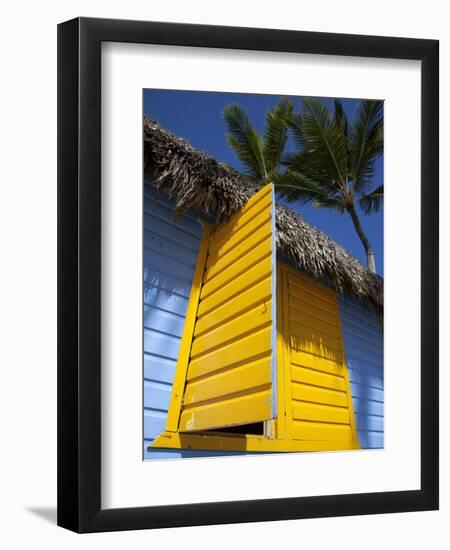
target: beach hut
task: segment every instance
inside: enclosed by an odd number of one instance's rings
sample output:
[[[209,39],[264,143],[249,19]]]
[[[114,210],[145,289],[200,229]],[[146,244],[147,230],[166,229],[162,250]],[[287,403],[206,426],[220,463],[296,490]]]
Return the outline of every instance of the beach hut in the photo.
[[[384,447],[383,350],[382,312],[383,304],[383,280],[369,271],[336,242],[287,207],[276,204],[272,185],[256,188],[206,154],[195,150],[188,142],[169,133],[148,117],[144,121],[144,458],[215,455],[224,453],[334,450]]]

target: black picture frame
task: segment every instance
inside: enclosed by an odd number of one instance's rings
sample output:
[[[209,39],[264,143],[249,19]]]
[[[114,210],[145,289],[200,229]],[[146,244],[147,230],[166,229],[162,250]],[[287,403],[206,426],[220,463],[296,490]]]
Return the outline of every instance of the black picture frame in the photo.
[[[78,18],[58,25],[58,520],[58,525],[77,532],[89,532],[262,521],[430,510],[438,509],[439,473],[438,424],[438,161],[439,139],[438,86],[439,44],[437,40],[383,37],[154,22]],[[101,510],[101,139],[101,45],[102,41],[302,53],[415,60],[421,60],[421,486],[421,490],[161,506]]]

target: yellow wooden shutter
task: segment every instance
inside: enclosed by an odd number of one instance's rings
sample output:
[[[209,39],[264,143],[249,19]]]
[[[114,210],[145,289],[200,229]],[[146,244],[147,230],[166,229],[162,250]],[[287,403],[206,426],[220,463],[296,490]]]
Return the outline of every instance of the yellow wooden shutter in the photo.
[[[192,432],[265,421],[276,417],[275,387],[276,373],[275,340],[275,244],[273,187],[268,184],[247,202],[243,208],[207,236],[207,242],[200,254],[189,307],[177,369],[166,429],[170,431]]]
[[[351,449],[359,447],[357,438],[348,373],[345,357],[336,292],[283,264],[279,264],[278,277],[282,298],[281,309],[283,328],[286,401],[286,437],[296,440],[314,441],[318,444],[310,450],[320,450],[324,448]]]

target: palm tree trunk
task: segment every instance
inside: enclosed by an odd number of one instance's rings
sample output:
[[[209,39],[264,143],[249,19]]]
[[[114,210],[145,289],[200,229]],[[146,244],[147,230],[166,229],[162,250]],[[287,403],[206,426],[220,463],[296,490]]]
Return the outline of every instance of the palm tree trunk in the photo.
[[[376,273],[375,260],[373,250],[368,239],[363,230],[358,216],[353,205],[347,208],[347,210],[351,217],[356,231],[364,247],[366,253],[367,261],[367,265],[370,272]]]

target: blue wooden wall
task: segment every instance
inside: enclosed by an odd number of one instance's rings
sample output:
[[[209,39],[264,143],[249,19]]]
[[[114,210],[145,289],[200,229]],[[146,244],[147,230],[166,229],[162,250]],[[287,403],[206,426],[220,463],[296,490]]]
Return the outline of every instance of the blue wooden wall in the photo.
[[[202,225],[192,214],[188,213],[178,220],[174,221],[174,204],[161,193],[157,196],[150,182],[146,181],[144,188],[144,392],[143,396],[144,408],[144,459],[153,459],[219,455],[227,453],[148,449],[148,447],[159,434],[164,431],[176,365],[198,251],[202,235]]]
[[[380,320],[373,308],[365,307],[355,300],[339,297],[339,306],[348,368],[357,430],[359,442],[362,448],[383,448],[384,444],[384,380],[383,357],[383,332]]]

